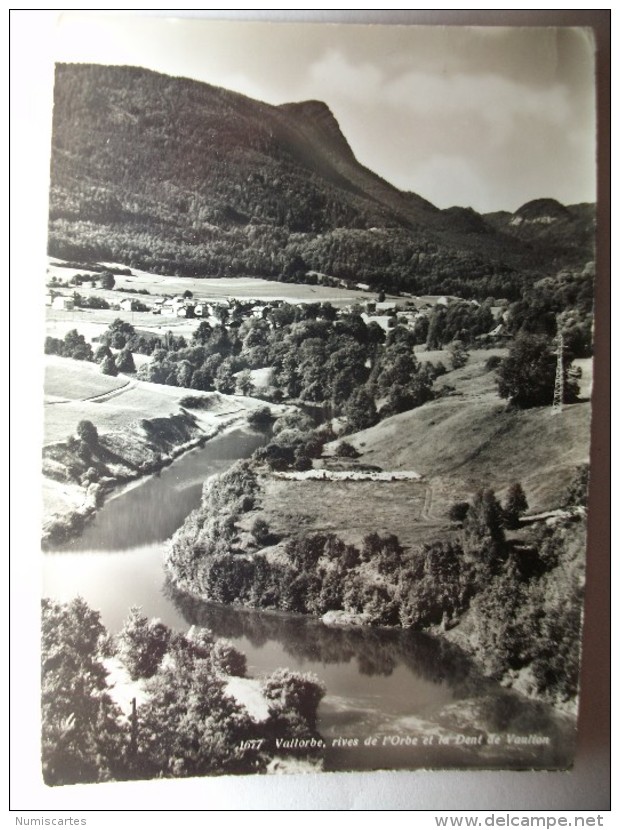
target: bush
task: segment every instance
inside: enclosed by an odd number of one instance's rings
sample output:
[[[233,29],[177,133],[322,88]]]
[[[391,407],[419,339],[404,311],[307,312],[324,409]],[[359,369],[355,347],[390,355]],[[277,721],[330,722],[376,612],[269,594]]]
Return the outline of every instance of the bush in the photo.
[[[502,361],[501,357],[498,355],[492,355],[487,359],[485,363],[485,367],[486,371],[493,371],[497,369],[500,365]]]
[[[98,433],[97,429],[91,421],[87,420],[81,420],[78,424],[76,430],[77,435],[81,441],[85,443],[89,447],[95,447],[98,443]]]
[[[115,279],[114,274],[110,271],[103,271],[100,276],[101,287],[108,290],[113,290],[115,283]]]
[[[449,508],[448,516],[452,522],[463,522],[467,516],[470,506],[468,502],[464,501],[460,501],[455,503]]]
[[[466,365],[469,359],[469,354],[464,344],[461,340],[454,340],[449,346],[448,348],[452,369],[457,369]]]
[[[337,457],[342,458],[358,458],[360,454],[353,445],[346,441],[341,441],[335,448],[334,452]]]
[[[211,650],[211,659],[213,667],[216,671],[227,675],[239,677],[245,677],[247,668],[247,661],[246,656],[235,648],[229,641],[219,639],[215,644]]]
[[[254,521],[251,528],[251,533],[258,545],[263,545],[268,542],[270,535],[268,524],[264,519],[257,517]]]
[[[215,402],[215,398],[209,395],[202,396],[192,395],[182,397],[179,402],[181,406],[190,409],[196,409],[207,410],[212,408]]]
[[[516,482],[511,485],[507,494],[503,509],[504,523],[505,527],[512,529],[516,529],[519,525],[520,516],[528,509],[528,503],[524,492],[520,483]]]
[[[579,466],[571,482],[564,493],[563,506],[586,506],[588,495],[590,469],[588,464],[584,464]]]
[[[273,413],[268,406],[264,406],[250,412],[247,417],[248,424],[253,428],[258,429],[264,429],[268,428],[274,419]]]
[[[115,364],[118,371],[126,373],[134,373],[136,369],[132,353],[128,347],[124,347],[116,358]]]
[[[264,696],[285,711],[292,710],[302,717],[308,727],[314,730],[316,726],[318,706],[326,691],[325,687],[315,675],[298,673],[283,669],[279,669],[263,682],[263,690]]]

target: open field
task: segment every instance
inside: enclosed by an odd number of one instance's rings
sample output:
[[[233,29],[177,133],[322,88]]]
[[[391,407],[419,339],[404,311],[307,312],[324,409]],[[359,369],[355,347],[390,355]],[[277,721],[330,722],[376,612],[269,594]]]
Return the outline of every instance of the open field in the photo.
[[[288,535],[294,530],[333,532],[350,542],[359,542],[369,532],[396,533],[404,545],[410,546],[436,539],[449,526],[448,511],[453,502],[471,499],[478,489],[491,487],[502,500],[510,484],[520,480],[529,502],[529,512],[536,513],[557,508],[577,466],[588,461],[590,440],[590,407],[587,401],[566,406],[561,414],[546,406],[527,410],[510,409],[497,394],[493,372],[486,371],[485,364],[490,354],[503,354],[501,349],[472,351],[469,364],[438,379],[438,385],[455,387],[451,393],[418,408],[386,419],[375,426],[346,438],[362,454],[354,464],[375,466],[387,471],[413,470],[423,475],[420,481],[371,482],[367,481],[287,480],[273,476],[266,478],[258,514],[265,518],[274,533]],[[582,361],[584,392],[590,384],[591,361]],[[427,353],[432,360],[445,352]],[[417,357],[426,359],[423,350]]]
[[[45,403],[85,400],[104,395],[128,385],[130,381],[128,377],[122,376],[113,377],[102,374],[99,365],[51,355],[47,355],[45,361],[45,372],[44,387]]]
[[[159,297],[175,295],[190,289],[196,299],[216,301],[231,298],[264,300],[282,300],[290,303],[311,302],[330,302],[336,306],[358,301],[363,302],[374,298],[374,293],[360,290],[277,282],[255,277],[224,278],[206,277],[201,279],[159,275],[132,268],[132,276],[115,275],[115,290],[94,289],[86,284],[76,289],[85,296],[95,295],[111,302],[118,302],[126,296],[135,296],[148,304]],[[60,267],[51,263],[49,267],[49,276],[65,281],[70,279],[77,273],[91,273],[85,269]],[[124,289],[131,289],[135,291],[146,290],[148,295],[125,294]]]
[[[79,421],[83,419],[91,420],[100,432],[126,429],[141,418],[167,418],[180,411],[180,399],[188,394],[197,395],[196,390],[160,385],[132,379],[128,376],[108,377],[101,374],[97,365],[54,356],[46,356],[46,396],[44,438],[46,444],[61,441],[74,432]],[[263,403],[245,398],[208,393],[215,405],[207,411],[199,411],[195,413],[197,420],[208,431],[214,427],[223,416]],[[89,399],[98,394],[103,396]]]
[[[427,484],[415,480],[387,482],[357,481],[336,481],[327,483],[315,480],[297,481],[285,480],[269,477],[264,480],[264,495],[258,512],[267,522],[271,531],[278,535],[290,536],[292,529],[306,533],[334,532],[349,543],[361,544],[365,535],[373,531],[383,534],[395,533],[403,544],[410,545],[421,541],[422,536],[429,539],[433,537],[441,523],[425,521],[421,524],[424,514],[427,496]]]
[[[154,315],[149,312],[132,312],[121,310],[103,310],[77,309],[68,311],[46,308],[46,335],[63,339],[67,332],[73,329],[84,335],[87,341],[93,343],[109,326],[115,319],[121,319],[132,324],[138,330],[164,335],[168,331],[190,338],[201,321],[197,319],[190,319],[168,316],[160,316]]]

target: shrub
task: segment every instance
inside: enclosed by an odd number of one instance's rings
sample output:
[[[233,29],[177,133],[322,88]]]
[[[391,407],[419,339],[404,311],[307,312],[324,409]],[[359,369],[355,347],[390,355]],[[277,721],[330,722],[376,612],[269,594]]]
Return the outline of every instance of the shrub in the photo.
[[[292,710],[302,717],[310,729],[316,728],[318,706],[326,691],[324,686],[315,675],[298,673],[283,669],[278,669],[263,682],[263,695],[283,710]]]
[[[506,528],[513,529],[518,528],[521,515],[528,509],[528,503],[524,492],[520,483],[516,482],[511,485],[507,494],[503,509],[504,523]]]
[[[216,641],[215,645],[211,648],[211,659],[214,669],[219,672],[227,675],[239,677],[245,677],[247,668],[247,661],[246,656],[235,648],[230,642],[221,639]]]
[[[134,373],[136,369],[132,353],[128,347],[124,347],[116,358],[115,364],[118,371],[126,373]]]
[[[470,506],[468,502],[464,501],[460,501],[453,503],[449,510],[448,516],[452,522],[463,522],[467,515]]]
[[[486,371],[493,371],[497,369],[500,365],[502,361],[501,357],[498,355],[492,355],[485,361],[485,367]]]
[[[266,429],[273,422],[274,418],[272,411],[268,406],[264,406],[250,412],[247,417],[248,424],[253,428],[258,429]]]
[[[89,447],[95,447],[98,443],[98,433],[97,429],[91,421],[87,420],[81,420],[78,424],[76,430],[77,435],[81,441],[85,443]]]
[[[118,376],[118,370],[114,359],[112,355],[108,356],[104,357],[100,364],[101,372],[106,375],[113,376]]]
[[[194,395],[188,395],[181,398],[179,402],[181,406],[190,409],[200,409],[205,410],[210,409],[214,406],[215,398],[209,395],[200,396]]]
[[[268,542],[270,534],[268,524],[264,519],[257,517],[254,521],[251,528],[251,533],[258,545],[263,545]]]
[[[579,466],[572,480],[566,490],[564,495],[563,502],[564,506],[585,506],[587,502],[589,483],[589,475],[590,471],[588,463]]]
[[[360,454],[357,450],[353,445],[346,441],[341,441],[335,448],[335,455],[340,458],[358,458]]]

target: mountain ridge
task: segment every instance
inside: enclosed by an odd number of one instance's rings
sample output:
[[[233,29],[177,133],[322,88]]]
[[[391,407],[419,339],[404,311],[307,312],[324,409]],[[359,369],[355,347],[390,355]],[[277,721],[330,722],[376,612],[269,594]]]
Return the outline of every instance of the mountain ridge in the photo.
[[[359,163],[328,104],[315,100],[273,105],[195,80],[164,75],[144,68],[60,63],[56,69],[51,168],[49,253],[69,259],[108,259],[180,275],[252,275],[280,278],[302,277],[312,270],[400,290],[506,294],[510,278],[522,281],[529,272],[544,277],[550,263],[582,267],[591,257],[592,219],[584,212],[564,216],[562,234],[549,222],[541,244],[539,227],[534,234],[527,223],[510,224],[516,214],[480,214],[467,207],[441,210],[418,194],[402,191]],[[380,246],[375,231],[382,231]]]

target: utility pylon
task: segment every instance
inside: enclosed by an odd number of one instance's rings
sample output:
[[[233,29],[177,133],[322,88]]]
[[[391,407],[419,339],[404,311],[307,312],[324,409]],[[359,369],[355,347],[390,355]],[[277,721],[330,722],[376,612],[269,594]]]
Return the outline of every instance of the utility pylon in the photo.
[[[557,344],[557,353],[556,372],[554,389],[553,406],[553,411],[561,412],[563,408],[564,398],[564,353],[563,336],[562,332],[559,328],[556,340]]]

